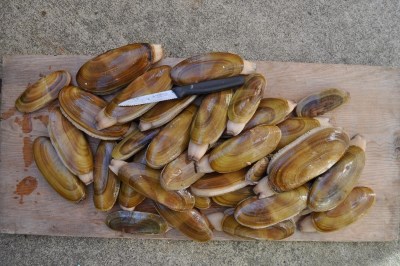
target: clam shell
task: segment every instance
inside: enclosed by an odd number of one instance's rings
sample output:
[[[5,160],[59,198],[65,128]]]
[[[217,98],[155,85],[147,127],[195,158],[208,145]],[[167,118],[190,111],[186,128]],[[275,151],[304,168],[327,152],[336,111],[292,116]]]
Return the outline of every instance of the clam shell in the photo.
[[[201,197],[195,196],[195,203],[194,207],[198,208],[199,209],[206,209],[210,208],[210,207],[212,203],[210,198],[208,197]]]
[[[323,212],[334,208],[344,200],[352,190],[357,183],[365,164],[365,153],[363,149],[357,146],[350,146],[338,162],[325,173],[315,180],[310,191],[308,206],[313,212]]]
[[[375,194],[370,188],[366,187],[355,187],[350,193],[345,200],[341,203],[335,208],[331,210],[324,212],[315,212],[311,214],[311,216],[314,226],[318,231],[323,232],[330,232],[338,230],[343,228],[353,223],[365,215],[368,211],[373,205],[375,201]]]
[[[187,188],[195,182],[205,174],[203,173],[196,173],[194,161],[188,159],[188,155],[187,152],[184,152],[171,162],[167,164],[161,172],[160,183],[163,188],[167,190],[179,190]]]
[[[137,78],[125,88],[118,93],[96,117],[97,127],[99,129],[107,128],[116,124],[122,124],[136,119],[156,105],[156,103],[145,104],[134,106],[119,106],[120,103],[128,99],[171,89],[172,85],[172,82],[170,78],[170,74],[171,66],[161,66],[152,69]]]
[[[233,213],[233,209],[228,209],[225,213],[222,223],[222,230],[226,233],[232,235],[250,239],[263,240],[279,240],[287,238],[294,234],[296,227],[295,223],[290,220],[283,221],[274,225],[264,228],[255,229],[243,226],[238,223],[235,219]]]
[[[227,140],[220,145],[213,149],[209,155],[208,161],[212,169],[221,173],[234,172],[246,167],[266,156],[276,148],[281,136],[281,132],[277,126],[272,126],[260,125],[242,133],[240,135]]]
[[[314,117],[322,115],[338,107],[347,102],[350,98],[350,94],[346,91],[334,88],[330,88],[314,94],[310,95],[299,102],[296,108],[296,112],[297,116],[302,117]]]
[[[96,130],[95,117],[107,103],[101,98],[73,86],[68,86],[61,90],[59,94],[59,99],[62,113],[72,124],[89,135],[95,138],[107,140],[114,140],[122,138],[128,131],[129,127],[127,124],[115,126],[102,130]]]
[[[197,107],[193,105],[190,105],[180,114],[165,126],[156,137],[152,140],[147,149],[146,156],[147,164],[151,167],[155,169],[160,169],[165,165],[172,161],[176,158],[184,151],[185,151],[188,145],[190,136],[190,126],[193,118],[196,113]]]
[[[251,186],[246,186],[246,187],[227,193],[220,195],[212,197],[212,200],[219,205],[226,207],[236,207],[237,204],[242,201],[250,197],[255,195],[253,192],[253,187]]]
[[[63,165],[50,141],[50,139],[46,137],[39,137],[35,139],[33,146],[33,154],[35,162],[39,170],[43,176],[52,188],[61,196],[66,199],[74,202],[78,202],[82,200],[86,197],[86,193],[84,184]]]
[[[276,125],[284,121],[287,117],[292,111],[295,106],[295,103],[286,99],[280,98],[263,98],[260,102],[256,111],[252,117],[247,123],[243,130],[246,130],[258,125],[264,124],[267,125]]]
[[[245,176],[245,180],[250,184],[253,185],[257,184],[257,183],[261,178],[265,176],[269,161],[270,160],[266,157],[262,158],[254,164],[251,167],[247,172]]]
[[[139,127],[141,131],[143,131],[162,126],[169,122],[173,119],[183,110],[191,103],[196,99],[196,95],[192,95],[181,99],[172,100],[160,102],[156,104],[153,108],[144,114],[140,118],[140,122]]]
[[[50,111],[49,116],[48,130],[50,139],[60,159],[70,172],[79,177],[86,185],[93,182],[93,157],[91,149],[87,140],[83,133],[79,130],[64,117],[58,106]]]
[[[120,207],[124,210],[133,211],[137,205],[141,203],[145,200],[145,196],[137,192],[127,184],[121,183],[120,190],[118,196],[118,202]]]
[[[128,163],[120,168],[118,172],[118,178],[123,182],[127,184],[133,188],[138,192],[146,197],[165,205],[171,209],[179,211],[187,210],[193,208],[195,200],[193,196],[189,192],[185,190],[175,191],[167,191],[161,187],[159,181],[160,171],[152,169],[144,165],[136,163]]]
[[[342,129],[329,127],[320,127],[312,130],[276,153],[269,163],[268,170],[269,185],[274,190],[278,192],[291,190],[300,186],[312,179],[323,173],[331,167],[342,157],[349,145],[349,137]]]
[[[316,119],[304,117],[301,117],[297,118],[289,118],[277,125],[280,129],[282,133],[282,136],[280,141],[277,147],[278,150],[284,147],[292,142],[312,129],[321,126],[319,121]]]
[[[201,214],[200,212],[195,209],[192,209],[180,212],[172,210],[161,204],[154,202],[155,206],[158,212],[171,226],[175,228],[188,237],[194,240],[201,242],[205,242],[211,240],[213,236],[212,230],[210,229],[209,224],[206,217]]]
[[[245,177],[247,170],[246,168],[230,173],[215,173],[207,174],[201,178],[191,185],[191,191],[194,195],[202,197],[211,197],[220,195],[234,191],[243,188],[249,184],[245,181]]]
[[[123,160],[127,159],[139,151],[147,146],[155,136],[159,133],[160,129],[155,129],[144,132],[140,131],[137,126],[133,126],[133,131],[130,133],[115,146],[112,152],[112,158],[117,159]]]
[[[95,156],[94,174],[93,191],[94,189],[93,198],[95,207],[99,210],[103,211],[107,211],[111,209],[114,205],[117,199],[120,187],[120,182],[112,171],[108,167],[112,158],[111,157],[111,153],[116,142],[110,141],[100,141]]]
[[[106,222],[107,226],[112,229],[117,231],[121,231],[125,233],[138,234],[162,234],[166,232],[168,228],[168,226],[164,219],[159,216],[160,215],[150,213],[134,211],[117,211],[107,215]]]
[[[231,53],[217,52],[210,53],[194,56],[182,61],[173,67],[171,73],[171,77],[174,83],[180,85],[186,85],[208,80],[224,78],[242,74],[248,74],[255,71],[255,64],[249,62],[244,60],[238,55]]]
[[[136,153],[133,157],[132,162],[134,162],[146,165],[147,161],[146,163],[146,149],[147,148],[143,149]]]
[[[238,223],[244,226],[257,229],[268,227],[293,217],[300,213],[307,205],[308,188],[306,186],[302,186],[293,190],[277,194],[266,198],[260,199],[256,197],[249,198],[239,203],[235,210],[234,216]]]
[[[91,59],[84,64],[78,71],[76,78],[79,87],[92,93],[102,95],[111,93],[127,85],[132,81],[141,75],[151,67],[153,63],[157,62],[164,56],[160,45],[149,44],[145,43],[134,43],[110,50]]]
[[[62,88],[69,85],[71,80],[71,75],[66,71],[60,70],[43,77],[33,84],[27,87],[27,88],[18,98],[15,103],[15,107],[16,107],[18,111],[28,113],[33,112],[42,108],[57,98],[59,93]]]

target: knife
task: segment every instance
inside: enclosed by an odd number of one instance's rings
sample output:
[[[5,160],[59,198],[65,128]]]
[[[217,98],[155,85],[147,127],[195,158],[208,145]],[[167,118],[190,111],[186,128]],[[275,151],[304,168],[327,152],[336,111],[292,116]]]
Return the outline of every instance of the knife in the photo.
[[[224,90],[231,88],[237,87],[243,85],[245,81],[245,76],[235,76],[233,77],[215,80],[211,80],[188,85],[182,86],[178,86],[174,87],[170,90],[164,91],[157,93],[145,95],[134,98],[121,102],[118,106],[132,106],[151,103],[182,98],[186,96],[193,95],[207,94]]]

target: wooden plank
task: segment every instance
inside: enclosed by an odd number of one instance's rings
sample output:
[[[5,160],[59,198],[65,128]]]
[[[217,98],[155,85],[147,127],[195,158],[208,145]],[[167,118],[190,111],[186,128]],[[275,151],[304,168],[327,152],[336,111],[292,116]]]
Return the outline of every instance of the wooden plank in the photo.
[[[361,133],[367,137],[367,162],[359,184],[373,188],[377,195],[376,204],[363,219],[341,231],[327,234],[316,233],[304,234],[298,232],[286,240],[293,241],[388,241],[398,239],[400,179],[399,167],[400,153],[400,70],[382,67],[338,65],[273,62],[258,62],[258,71],[268,78],[268,89],[264,96],[273,97],[278,96],[298,100],[310,93],[329,87],[337,87],[350,91],[352,99],[350,103],[329,114],[335,124],[344,128],[350,135]],[[69,203],[57,195],[49,186],[37,170],[31,156],[31,143],[38,136],[47,135],[46,124],[47,107],[36,113],[24,116],[13,108],[15,100],[28,84],[36,81],[40,76],[59,69],[66,69],[74,75],[87,56],[14,56],[2,58],[4,75],[1,108],[2,119],[1,123],[0,202],[0,232],[5,233],[102,237],[157,238],[176,239],[187,239],[174,229],[163,236],[126,235],[109,230],[104,224],[105,213],[98,211],[93,207],[91,189],[87,200],[78,204]],[[34,190],[28,195],[20,196],[22,190],[16,186],[25,178],[32,177],[26,185]],[[215,240],[234,239],[221,233],[216,233]],[[166,59],[163,63],[174,64],[179,59]],[[38,185],[35,189],[35,179]],[[28,194],[28,189],[22,192]]]

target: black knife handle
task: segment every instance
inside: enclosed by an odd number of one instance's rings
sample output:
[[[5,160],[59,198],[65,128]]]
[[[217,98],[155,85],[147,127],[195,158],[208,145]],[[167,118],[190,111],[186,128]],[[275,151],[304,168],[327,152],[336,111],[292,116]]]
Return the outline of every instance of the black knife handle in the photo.
[[[245,80],[245,76],[237,76],[233,77],[221,79],[205,81],[189,85],[181,86],[177,87],[173,87],[172,90],[180,99],[185,96],[194,95],[207,94],[220,91],[231,88],[240,86],[244,84]]]

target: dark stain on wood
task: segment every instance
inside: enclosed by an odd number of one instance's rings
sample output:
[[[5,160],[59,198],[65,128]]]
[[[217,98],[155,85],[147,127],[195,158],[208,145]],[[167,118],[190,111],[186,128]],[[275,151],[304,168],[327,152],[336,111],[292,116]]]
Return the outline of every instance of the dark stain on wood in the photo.
[[[5,112],[1,114],[1,120],[6,120],[15,114],[16,110],[16,108],[14,107],[9,108],[6,112]]]
[[[14,193],[20,196],[20,199],[19,204],[23,204],[23,197],[26,196],[30,195],[37,187],[38,185],[37,179],[36,178],[31,176],[27,176],[17,184],[16,189]]]
[[[41,195],[40,192],[35,193],[38,195]]]
[[[32,142],[30,138],[31,137],[24,137],[23,140],[23,158],[25,166],[25,167],[29,167],[32,164],[33,158]]]
[[[47,128],[49,117],[48,115],[39,115],[33,118],[36,120],[38,120],[42,122],[44,126],[45,125]]]
[[[14,121],[17,124],[21,127],[23,133],[30,133],[32,131],[32,127],[31,116],[30,114],[24,114],[22,120],[20,117],[16,117]]]

